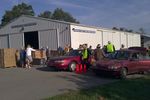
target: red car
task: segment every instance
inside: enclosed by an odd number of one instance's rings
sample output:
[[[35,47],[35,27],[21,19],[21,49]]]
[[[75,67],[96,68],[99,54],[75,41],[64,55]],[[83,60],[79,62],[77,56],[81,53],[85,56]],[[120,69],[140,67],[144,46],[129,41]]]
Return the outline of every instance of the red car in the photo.
[[[53,58],[48,61],[47,65],[48,67],[52,67],[60,70],[64,70],[75,71],[76,67],[76,64],[80,64],[81,62],[81,50],[72,50],[72,51],[63,56]]]
[[[97,61],[96,64],[92,67],[93,71],[97,74],[102,74],[106,73],[112,75],[123,78],[126,78],[127,74],[131,74],[133,73],[149,71],[150,69],[150,58],[148,54],[147,56],[147,52],[138,50],[126,49],[128,50],[120,50],[115,52],[110,58],[111,59],[100,60],[102,61]]]

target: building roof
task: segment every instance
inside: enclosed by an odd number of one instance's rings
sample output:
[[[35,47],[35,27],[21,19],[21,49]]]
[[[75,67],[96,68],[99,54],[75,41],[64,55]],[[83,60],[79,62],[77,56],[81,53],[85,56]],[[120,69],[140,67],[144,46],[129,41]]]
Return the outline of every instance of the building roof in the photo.
[[[140,34],[145,37],[150,37],[150,34]]]
[[[55,20],[46,18],[38,17],[27,15],[22,15],[19,17],[14,19],[4,26],[1,27],[0,29],[1,29],[7,25],[17,20],[18,18],[23,17],[33,18],[41,20],[45,20],[53,22],[62,23],[73,25],[85,27],[93,28],[101,30],[111,31],[118,32],[122,32],[124,31],[110,29],[109,28],[105,28],[93,26],[81,24],[74,23],[63,21]],[[128,33],[132,33],[137,34],[139,33],[129,32],[125,32]]]

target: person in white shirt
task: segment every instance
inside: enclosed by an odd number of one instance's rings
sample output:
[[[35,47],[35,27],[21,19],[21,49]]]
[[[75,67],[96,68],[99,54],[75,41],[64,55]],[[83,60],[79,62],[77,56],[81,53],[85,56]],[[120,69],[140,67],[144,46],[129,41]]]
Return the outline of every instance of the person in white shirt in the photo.
[[[31,68],[31,62],[33,61],[32,57],[31,53],[32,55],[32,51],[37,51],[34,49],[30,47],[32,46],[28,45],[27,44],[26,53],[26,68]]]

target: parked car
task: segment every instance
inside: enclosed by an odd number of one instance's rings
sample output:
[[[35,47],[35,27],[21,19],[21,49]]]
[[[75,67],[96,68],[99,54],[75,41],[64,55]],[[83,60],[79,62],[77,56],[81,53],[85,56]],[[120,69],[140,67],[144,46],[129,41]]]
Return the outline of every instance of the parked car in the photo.
[[[48,67],[52,67],[60,70],[64,70],[75,71],[76,67],[76,64],[81,64],[81,53],[82,55],[81,50],[73,50],[63,56],[57,57],[55,57],[49,60],[47,64]]]
[[[93,71],[97,74],[108,74],[113,75],[117,77],[126,78],[127,75],[130,74],[134,73],[141,72],[149,71],[150,69],[150,58],[147,54],[147,52],[145,52],[138,50],[132,50],[127,49],[125,50],[119,50],[115,52],[113,56],[112,56],[108,59],[103,60],[99,61],[97,61],[95,65],[92,67]]]

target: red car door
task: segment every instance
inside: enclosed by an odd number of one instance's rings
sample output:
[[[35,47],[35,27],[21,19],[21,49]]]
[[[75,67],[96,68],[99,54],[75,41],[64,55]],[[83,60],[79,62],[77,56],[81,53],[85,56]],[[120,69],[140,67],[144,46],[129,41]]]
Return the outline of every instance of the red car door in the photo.
[[[133,53],[132,55],[131,53],[131,58],[129,60],[127,65],[128,69],[129,74],[130,73],[133,73],[138,72],[138,71],[140,67],[139,63],[139,59],[137,53]]]
[[[140,70],[138,71],[146,71],[150,70],[150,57],[147,55],[143,55],[142,59],[140,59],[139,64],[140,62],[139,66],[140,64]]]

